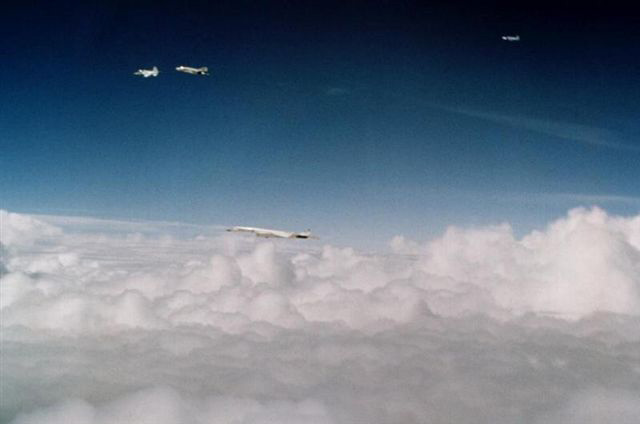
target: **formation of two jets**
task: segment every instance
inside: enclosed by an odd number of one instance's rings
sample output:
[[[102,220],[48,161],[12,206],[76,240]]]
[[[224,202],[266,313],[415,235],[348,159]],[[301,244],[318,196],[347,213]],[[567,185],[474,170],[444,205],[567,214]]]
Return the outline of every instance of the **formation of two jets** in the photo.
[[[194,75],[209,75],[208,67],[203,67],[197,68],[186,66],[179,66],[175,68],[177,71],[186,73]],[[155,66],[151,69],[140,69],[133,74],[135,75],[139,75],[145,78],[152,77],[157,77],[159,73],[159,69]]]

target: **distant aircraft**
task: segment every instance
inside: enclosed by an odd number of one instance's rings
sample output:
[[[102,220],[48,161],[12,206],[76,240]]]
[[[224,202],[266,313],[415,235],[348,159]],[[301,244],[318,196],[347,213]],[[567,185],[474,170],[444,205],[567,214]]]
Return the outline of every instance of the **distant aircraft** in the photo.
[[[505,35],[501,37],[502,40],[511,42],[515,42],[520,41],[520,36],[518,35]]]
[[[207,66],[203,67],[197,68],[185,66],[179,66],[175,68],[178,71],[194,75],[209,75],[208,68]]]
[[[302,232],[291,232],[279,230],[267,229],[251,227],[235,226],[226,230],[226,231],[233,232],[247,232],[255,234],[257,237],[272,238],[304,239],[313,239],[318,238],[312,235],[310,230]]]
[[[139,69],[138,71],[134,72],[134,75],[140,75],[144,77],[145,78],[152,77],[150,76],[157,77],[159,73],[158,67],[154,66],[151,70],[145,69]]]

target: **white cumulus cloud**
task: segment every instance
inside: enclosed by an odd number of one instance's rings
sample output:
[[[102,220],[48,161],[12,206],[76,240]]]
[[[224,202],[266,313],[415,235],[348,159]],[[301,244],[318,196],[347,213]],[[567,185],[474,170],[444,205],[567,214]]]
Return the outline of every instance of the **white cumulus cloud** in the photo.
[[[19,424],[147,422],[162,423],[427,423],[485,423],[598,422],[588,416],[619,423],[637,412],[633,405],[640,392],[640,217],[611,216],[599,208],[578,209],[519,239],[507,224],[477,228],[450,227],[442,236],[426,242],[397,237],[390,242],[390,253],[361,252],[349,247],[323,246],[286,240],[270,242],[218,233],[208,228],[175,224],[129,223],[58,217],[35,217],[2,211],[3,272],[0,280],[1,378],[0,422]]]

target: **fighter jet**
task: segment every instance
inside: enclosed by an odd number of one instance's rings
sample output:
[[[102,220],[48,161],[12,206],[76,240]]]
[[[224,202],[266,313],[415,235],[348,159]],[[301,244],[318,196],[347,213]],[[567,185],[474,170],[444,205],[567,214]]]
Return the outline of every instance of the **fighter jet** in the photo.
[[[505,35],[501,37],[502,40],[510,42],[516,42],[520,41],[520,36],[518,35]]]
[[[207,66],[203,67],[197,68],[185,66],[179,66],[175,68],[178,71],[194,75],[209,75],[208,68]]]
[[[159,73],[158,67],[154,66],[151,70],[145,69],[139,69],[138,71],[134,72],[134,75],[139,75],[144,77],[145,78],[152,77],[150,76],[157,77]]]
[[[233,232],[246,232],[255,234],[257,237],[270,238],[304,239],[313,239],[318,238],[312,235],[310,230],[302,232],[293,232],[278,230],[251,227],[235,226],[226,230],[226,231]]]

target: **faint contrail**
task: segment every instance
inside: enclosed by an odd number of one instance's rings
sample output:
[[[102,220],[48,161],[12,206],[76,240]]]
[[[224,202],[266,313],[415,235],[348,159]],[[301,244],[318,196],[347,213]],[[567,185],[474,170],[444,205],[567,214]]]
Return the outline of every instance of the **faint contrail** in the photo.
[[[533,118],[515,115],[507,115],[462,108],[457,108],[438,105],[431,105],[437,109],[469,117],[476,118],[495,123],[535,132],[581,143],[595,146],[628,151],[640,152],[640,146],[631,145],[619,141],[619,136],[614,132],[604,129],[577,124],[557,121]]]

